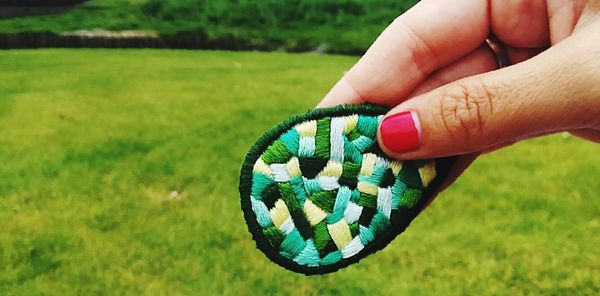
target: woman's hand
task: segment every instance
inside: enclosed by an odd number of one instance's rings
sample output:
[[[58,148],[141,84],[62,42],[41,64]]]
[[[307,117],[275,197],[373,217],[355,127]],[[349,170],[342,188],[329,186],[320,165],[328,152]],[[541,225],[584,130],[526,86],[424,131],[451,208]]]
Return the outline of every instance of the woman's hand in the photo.
[[[493,149],[524,139],[559,131],[568,131],[575,135],[600,143],[600,1],[534,0],[424,0],[395,20],[379,37],[367,52],[333,88],[317,107],[323,107],[347,103],[352,104],[366,102],[395,106],[386,116],[379,129],[379,143],[387,154],[398,159],[421,159],[464,154],[455,172],[456,177],[482,151]],[[494,33],[505,45],[512,66],[497,70],[496,56],[484,43],[490,33]]]

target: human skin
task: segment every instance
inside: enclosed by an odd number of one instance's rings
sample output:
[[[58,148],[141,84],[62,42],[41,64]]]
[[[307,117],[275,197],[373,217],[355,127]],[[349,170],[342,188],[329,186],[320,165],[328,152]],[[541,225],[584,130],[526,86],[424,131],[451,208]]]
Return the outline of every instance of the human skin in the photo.
[[[380,126],[378,140],[385,153],[396,159],[424,159],[455,155],[460,155],[445,188],[482,152],[495,150],[521,140],[561,131],[595,142],[600,142],[600,0],[423,0],[391,23],[381,34],[365,54],[335,85],[317,107],[326,107],[342,104],[375,103],[392,107]],[[485,40],[492,32],[506,47],[511,66],[499,70],[495,55],[485,44]],[[409,145],[399,140],[406,132],[406,122],[413,122],[409,129],[417,129],[419,137]]]

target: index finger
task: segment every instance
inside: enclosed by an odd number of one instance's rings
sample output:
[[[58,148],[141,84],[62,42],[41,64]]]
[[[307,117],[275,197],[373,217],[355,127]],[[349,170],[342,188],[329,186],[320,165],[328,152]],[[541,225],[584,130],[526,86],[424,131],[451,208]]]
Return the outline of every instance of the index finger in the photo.
[[[458,0],[423,0],[391,23],[380,35],[360,60],[334,86],[317,107],[325,107],[343,104],[352,104],[368,102],[386,105],[399,104],[416,86],[437,69],[449,64],[472,51],[484,42],[489,30],[489,12],[488,1]]]

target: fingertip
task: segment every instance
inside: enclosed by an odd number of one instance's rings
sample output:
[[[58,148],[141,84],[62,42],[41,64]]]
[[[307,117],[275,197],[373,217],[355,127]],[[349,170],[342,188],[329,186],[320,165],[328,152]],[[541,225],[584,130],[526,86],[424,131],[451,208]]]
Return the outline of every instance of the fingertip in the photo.
[[[392,109],[384,118],[381,122],[378,131],[378,142],[384,153],[393,158],[403,160],[412,160],[429,159],[467,153],[463,146],[449,135],[444,133],[437,125],[437,121],[434,114],[435,107],[430,104],[434,95],[429,93],[411,99]]]
[[[389,113],[380,124],[378,132],[378,140],[385,153],[396,158],[402,159],[405,154],[419,150],[422,142],[421,122],[420,122],[418,114],[414,111],[409,110],[405,111]]]
[[[364,101],[351,85],[345,78],[340,79],[333,87],[316,107],[317,108],[322,108],[335,106],[345,104],[358,104],[364,102]]]

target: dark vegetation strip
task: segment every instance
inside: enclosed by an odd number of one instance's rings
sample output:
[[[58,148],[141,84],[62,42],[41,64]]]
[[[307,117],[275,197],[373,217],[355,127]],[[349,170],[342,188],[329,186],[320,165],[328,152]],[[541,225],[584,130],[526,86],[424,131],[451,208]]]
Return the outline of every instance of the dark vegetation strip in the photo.
[[[98,37],[76,36],[65,36],[51,32],[32,32],[30,33],[0,33],[0,49],[22,49],[45,48],[161,48],[184,49],[245,50],[270,51],[303,52],[314,51],[322,53],[331,53],[353,55],[363,54],[366,49],[354,47],[344,47],[330,48],[326,45],[313,47],[311,42],[295,42],[289,45],[282,45],[276,42],[262,42],[256,43],[251,40],[230,35],[210,38],[198,33],[180,33],[170,36],[148,37]]]

